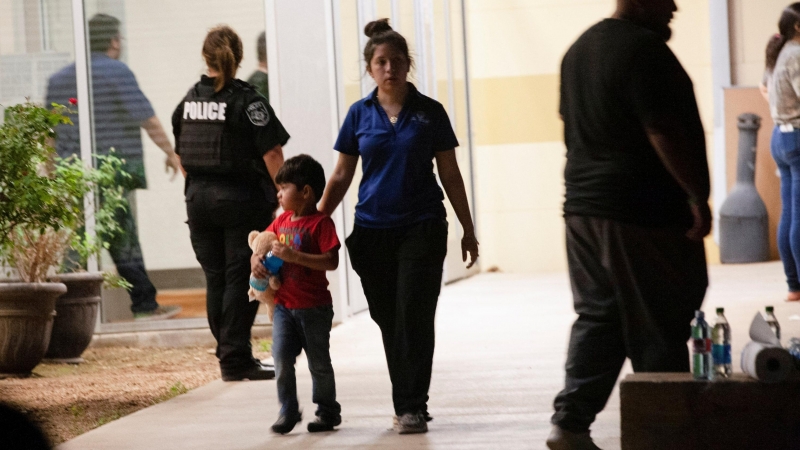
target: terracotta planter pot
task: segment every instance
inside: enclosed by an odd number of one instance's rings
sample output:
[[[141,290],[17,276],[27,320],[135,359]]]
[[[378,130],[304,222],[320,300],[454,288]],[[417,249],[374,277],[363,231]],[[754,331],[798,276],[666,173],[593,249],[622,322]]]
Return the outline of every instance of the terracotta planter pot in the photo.
[[[47,359],[70,363],[78,363],[84,361],[80,357],[91,342],[94,332],[101,299],[101,289],[104,277],[98,273],[72,273],[61,274],[51,277],[51,281],[57,281],[63,283],[67,286],[67,293],[61,296],[56,302],[56,315],[53,322],[51,338],[45,355]]]
[[[28,376],[33,368],[40,362],[48,346],[55,312],[56,299],[67,291],[66,285],[59,283],[0,283],[0,377],[9,376]]]

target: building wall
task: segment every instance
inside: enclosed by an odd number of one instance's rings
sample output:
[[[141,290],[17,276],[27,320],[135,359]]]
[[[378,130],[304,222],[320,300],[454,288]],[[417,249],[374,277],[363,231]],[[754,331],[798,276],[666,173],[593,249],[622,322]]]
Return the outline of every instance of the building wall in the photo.
[[[731,18],[730,23],[733,85],[742,86],[757,86],[762,79],[765,61],[765,48],[770,37],[778,31],[777,24],[782,11],[790,2],[786,0],[730,0],[730,7]]]
[[[559,70],[561,58],[574,40],[587,28],[613,12],[615,4],[614,0],[467,0],[469,57],[472,82],[472,101],[475,144],[475,174],[478,227],[483,270],[495,267],[507,272],[531,272],[564,270],[566,266],[562,209],[564,191],[563,172],[565,149],[563,142],[563,127],[558,115]],[[678,2],[679,10],[673,22],[673,38],[670,45],[692,78],[711,150],[713,115],[708,0],[684,0]]]

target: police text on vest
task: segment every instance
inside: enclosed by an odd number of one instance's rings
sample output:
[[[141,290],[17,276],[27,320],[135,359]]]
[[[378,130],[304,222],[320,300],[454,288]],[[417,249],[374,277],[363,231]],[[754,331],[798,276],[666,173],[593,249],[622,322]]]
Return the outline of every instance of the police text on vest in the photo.
[[[226,103],[222,102],[201,102],[189,101],[184,103],[184,108],[183,119],[202,120],[217,120],[224,121],[225,117]]]

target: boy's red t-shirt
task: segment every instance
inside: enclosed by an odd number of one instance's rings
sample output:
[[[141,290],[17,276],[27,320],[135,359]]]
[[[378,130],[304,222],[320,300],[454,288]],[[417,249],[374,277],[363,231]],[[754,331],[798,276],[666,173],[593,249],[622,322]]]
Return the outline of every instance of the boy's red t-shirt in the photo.
[[[341,245],[338,239],[334,223],[330,217],[321,212],[301,217],[292,222],[293,211],[286,211],[273,221],[266,231],[275,232],[280,242],[295,250],[310,254],[323,254],[333,250],[337,251]],[[304,309],[332,304],[332,297],[327,288],[328,282],[325,271],[312,269],[296,264],[285,262],[280,271],[282,284],[275,297],[276,304],[280,304],[289,309]]]

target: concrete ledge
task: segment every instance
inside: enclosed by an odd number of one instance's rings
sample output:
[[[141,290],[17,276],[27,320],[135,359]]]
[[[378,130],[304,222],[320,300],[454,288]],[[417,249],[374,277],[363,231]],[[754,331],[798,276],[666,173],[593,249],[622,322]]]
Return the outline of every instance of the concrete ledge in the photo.
[[[742,374],[735,374],[731,379],[711,382],[694,381],[689,373],[642,373],[627,376],[620,384],[621,446],[622,450],[645,449],[724,449],[729,450],[748,449],[800,450],[800,381],[794,380],[776,384],[760,383]]]
[[[89,347],[104,347],[115,346],[138,347],[178,347],[201,346],[215,346],[215,340],[209,328],[201,328],[197,329],[169,330],[95,334]],[[254,325],[251,334],[253,338],[272,338],[272,325]]]

